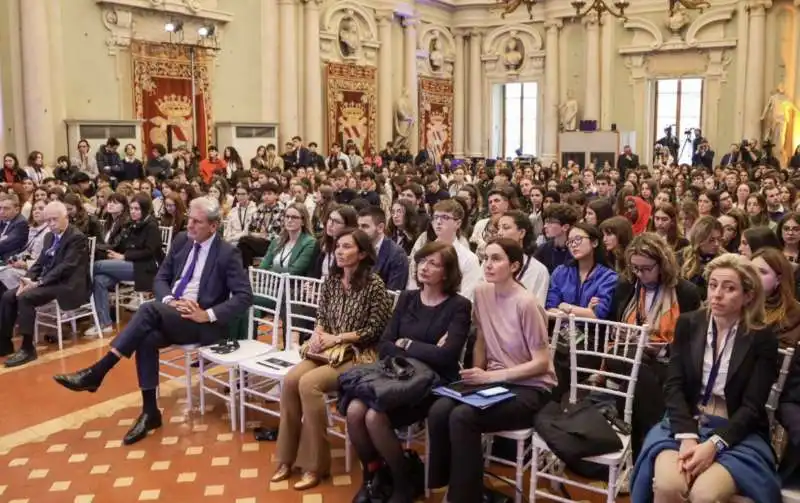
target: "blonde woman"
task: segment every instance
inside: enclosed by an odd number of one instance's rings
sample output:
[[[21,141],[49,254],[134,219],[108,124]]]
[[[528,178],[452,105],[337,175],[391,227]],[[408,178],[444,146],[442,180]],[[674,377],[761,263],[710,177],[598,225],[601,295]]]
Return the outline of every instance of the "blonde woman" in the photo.
[[[706,265],[705,276],[708,286],[708,304],[706,308],[683,314],[679,317],[671,350],[668,376],[664,388],[667,416],[649,432],[632,474],[631,501],[662,503],[728,501],[735,495],[766,502],[781,501],[780,483],[775,470],[775,458],[769,443],[769,423],[765,405],[779,370],[778,339],[772,327],[765,324],[764,291],[757,271],[749,260],[735,254],[723,254]]]
[[[681,277],[695,284],[700,290],[702,300],[706,298],[706,285],[704,271],[705,266],[719,254],[721,249],[722,225],[712,216],[708,215],[698,219],[694,226],[690,239],[690,244],[677,255],[680,265],[680,273]]]

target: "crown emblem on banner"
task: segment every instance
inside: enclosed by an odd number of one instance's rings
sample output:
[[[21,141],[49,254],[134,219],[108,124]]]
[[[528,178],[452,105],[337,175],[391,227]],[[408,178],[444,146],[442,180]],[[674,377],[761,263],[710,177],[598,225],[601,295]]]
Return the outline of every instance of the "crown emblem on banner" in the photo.
[[[170,117],[184,117],[192,115],[192,104],[190,99],[188,96],[171,94],[162,97],[156,100],[155,104],[163,116]]]
[[[360,119],[361,117],[365,116],[366,112],[364,105],[359,103],[353,102],[346,102],[342,104],[341,111],[342,116],[346,118],[351,121]]]
[[[434,110],[430,112],[429,119],[431,123],[435,123],[439,124],[444,123],[446,118],[444,113],[440,110]]]

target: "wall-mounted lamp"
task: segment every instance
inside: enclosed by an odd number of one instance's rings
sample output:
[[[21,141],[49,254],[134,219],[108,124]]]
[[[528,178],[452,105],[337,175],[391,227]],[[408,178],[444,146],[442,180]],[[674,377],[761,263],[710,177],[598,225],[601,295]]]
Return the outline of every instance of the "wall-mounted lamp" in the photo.
[[[183,31],[183,21],[179,20],[172,20],[164,24],[165,32],[172,33],[177,33]]]
[[[212,37],[215,35],[216,27],[212,24],[207,24],[209,25],[204,25],[198,28],[198,33],[199,37],[204,38]]]

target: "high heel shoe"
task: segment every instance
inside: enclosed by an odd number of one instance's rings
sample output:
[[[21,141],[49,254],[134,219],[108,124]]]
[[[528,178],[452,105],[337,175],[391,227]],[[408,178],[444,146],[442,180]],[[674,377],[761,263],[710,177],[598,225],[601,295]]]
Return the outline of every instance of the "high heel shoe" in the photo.
[[[322,480],[321,476],[313,472],[305,471],[298,482],[293,485],[293,488],[298,491],[302,491],[313,488],[319,485]]]
[[[277,469],[271,478],[271,482],[274,483],[281,482],[290,478],[292,470],[290,466],[286,464],[281,464]]]

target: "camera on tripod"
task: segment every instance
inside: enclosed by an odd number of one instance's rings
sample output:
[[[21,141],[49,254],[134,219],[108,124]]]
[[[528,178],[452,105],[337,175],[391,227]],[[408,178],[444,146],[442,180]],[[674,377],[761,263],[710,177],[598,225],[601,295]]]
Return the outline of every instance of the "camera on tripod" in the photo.
[[[684,135],[689,136],[690,136],[693,134],[694,130],[693,128],[689,128],[684,131]]]

